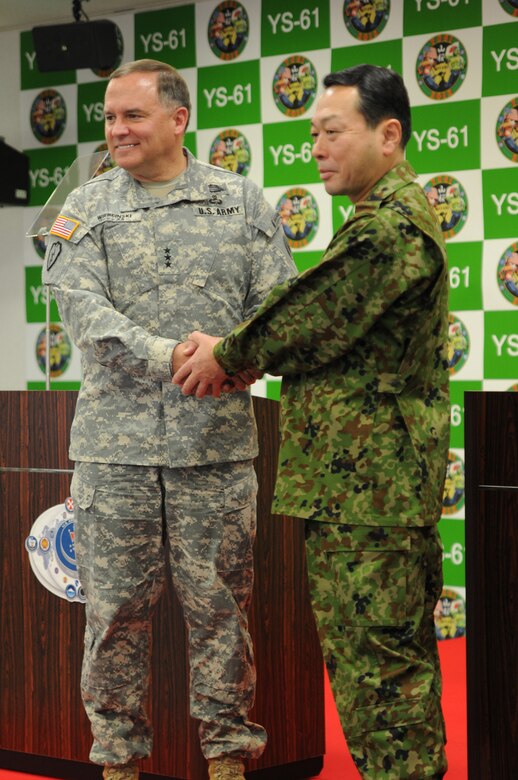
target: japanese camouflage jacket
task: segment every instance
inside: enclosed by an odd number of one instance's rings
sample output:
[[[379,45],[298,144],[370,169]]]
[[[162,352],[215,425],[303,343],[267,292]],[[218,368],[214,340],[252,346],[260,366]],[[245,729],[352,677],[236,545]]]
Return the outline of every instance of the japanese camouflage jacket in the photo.
[[[403,162],[386,174],[356,208],[354,216],[336,232],[320,264],[275,289],[249,322],[242,324],[214,348],[217,359],[230,372],[250,365],[284,377],[281,403],[282,433],[274,511],[319,521],[369,525],[430,525],[440,518],[449,443],[449,411],[447,345],[448,293],[446,252],[439,224],[408,162]]]
[[[116,167],[78,188],[67,199],[60,217],[51,230],[43,278],[55,296],[65,328],[82,353],[82,382],[71,432],[70,456],[73,460],[179,467],[248,459],[257,454],[256,430],[249,391],[224,396],[220,399],[185,397],[171,381],[171,358],[174,347],[195,329],[224,334],[254,313],[271,288],[296,273],[278,216],[265,200],[260,190],[249,179],[200,162],[188,153],[188,169],[176,179],[173,191],[164,198],[153,197],[128,172]]]

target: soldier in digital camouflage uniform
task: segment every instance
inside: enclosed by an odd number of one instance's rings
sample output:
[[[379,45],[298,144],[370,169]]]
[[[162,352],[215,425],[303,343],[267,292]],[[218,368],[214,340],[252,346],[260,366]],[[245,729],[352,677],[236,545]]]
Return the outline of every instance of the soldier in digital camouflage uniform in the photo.
[[[264,728],[247,720],[255,693],[255,667],[246,616],[252,589],[252,548],[255,532],[256,477],[251,460],[257,455],[256,431],[249,390],[245,382],[234,381],[235,393],[201,403],[185,396],[171,383],[172,371],[186,358],[181,344],[193,327],[226,332],[253,313],[272,287],[296,273],[278,216],[251,181],[198,161],[181,146],[190,110],[188,87],[172,67],[148,60],[122,66],[109,80],[105,99],[106,133],[110,155],[119,166],[84,184],[68,197],[50,232],[44,278],[56,298],[64,325],[81,351],[83,379],[71,432],[70,457],[77,462],[71,490],[75,507],[76,554],[80,579],[85,590],[87,622],[82,680],[83,697],[94,735],[91,760],[105,766],[103,777],[118,780],[138,778],[137,759],[150,755],[153,734],[144,708],[149,676],[148,636],[153,608],[164,583],[163,531],[168,535],[173,580],[190,630],[191,715],[200,720],[201,745],[213,780],[243,779],[243,759],[259,757],[267,742]]]
[[[283,375],[282,434],[274,508],[279,513],[305,518],[308,568],[315,616],[335,698],[349,748],[363,779],[441,778],[446,770],[444,723],[440,706],[441,682],[433,615],[442,587],[442,550],[437,531],[449,446],[449,415],[447,347],[448,305],[446,252],[438,222],[402,151],[411,134],[407,92],[400,77],[387,69],[366,65],[329,75],[312,121],[313,153],[328,194],[347,194],[355,204],[355,215],[335,234],[320,264],[275,289],[253,317],[222,340],[192,333],[200,348],[173,380],[202,398],[225,370],[229,375],[246,367]]]

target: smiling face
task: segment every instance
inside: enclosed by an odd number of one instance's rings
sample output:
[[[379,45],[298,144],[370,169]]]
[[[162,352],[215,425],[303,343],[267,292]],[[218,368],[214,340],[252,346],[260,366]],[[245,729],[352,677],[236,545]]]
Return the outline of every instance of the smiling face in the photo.
[[[166,181],[172,179],[184,170],[186,163],[182,150],[182,144],[189,113],[185,107],[167,106],[159,101],[157,89],[158,74],[151,72],[136,72],[110,80],[105,93],[105,134],[109,152],[115,163],[126,170],[140,181]]]
[[[314,142],[312,153],[317,163],[322,181],[329,195],[346,194],[354,204],[363,199],[384,174],[405,157],[401,145],[401,126],[398,120],[389,118],[380,121],[375,128],[369,127],[363,115],[359,110],[359,95],[356,87],[339,85],[327,88],[318,101],[312,122],[311,134]]]

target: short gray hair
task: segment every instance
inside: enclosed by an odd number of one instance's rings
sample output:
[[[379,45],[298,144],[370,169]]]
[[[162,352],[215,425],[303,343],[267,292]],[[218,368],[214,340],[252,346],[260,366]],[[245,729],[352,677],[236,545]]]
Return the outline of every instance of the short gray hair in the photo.
[[[158,99],[164,106],[171,107],[183,106],[188,110],[190,118],[191,110],[191,105],[190,96],[187,84],[184,79],[174,67],[160,61],[151,59],[140,59],[123,64],[113,71],[108,81],[135,73],[158,73],[157,88]]]

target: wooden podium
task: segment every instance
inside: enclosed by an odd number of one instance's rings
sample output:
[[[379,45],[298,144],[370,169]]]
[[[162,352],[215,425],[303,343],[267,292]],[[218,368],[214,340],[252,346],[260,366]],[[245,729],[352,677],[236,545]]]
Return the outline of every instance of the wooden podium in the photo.
[[[24,543],[35,519],[48,508],[63,503],[68,496],[72,465],[67,456],[68,434],[75,407],[76,392],[0,392],[0,516],[1,530],[0,583],[0,767],[73,780],[100,778],[99,768],[89,763],[90,731],[80,698],[79,684],[85,607],[57,597],[45,589],[33,575]],[[259,761],[250,762],[246,776],[255,780],[296,780],[320,773],[325,749],[323,679],[323,662],[308,595],[303,549],[303,522],[289,518],[270,517],[278,444],[278,404],[264,399],[254,399],[261,450],[256,466],[259,480],[258,533],[255,549],[256,580],[249,622],[254,640],[258,678],[256,705],[250,716],[265,725],[269,735],[268,747]],[[199,748],[196,722],[190,719],[188,703],[188,665],[183,617],[171,585],[157,608],[153,628],[153,669],[149,708],[155,731],[154,755],[142,764],[143,778],[175,778],[179,780],[206,780],[207,768]]]
[[[465,398],[466,542],[468,766],[469,780],[515,780],[518,772],[518,392],[466,392]]]

